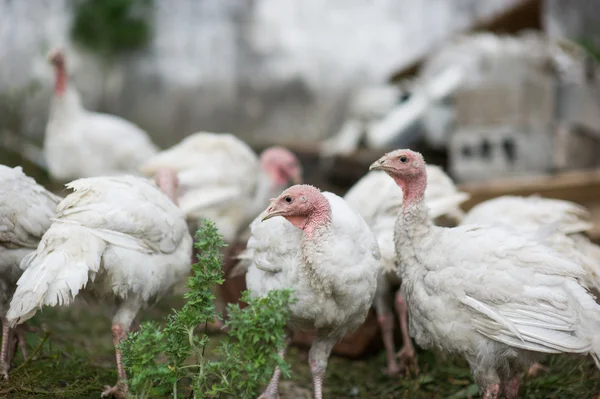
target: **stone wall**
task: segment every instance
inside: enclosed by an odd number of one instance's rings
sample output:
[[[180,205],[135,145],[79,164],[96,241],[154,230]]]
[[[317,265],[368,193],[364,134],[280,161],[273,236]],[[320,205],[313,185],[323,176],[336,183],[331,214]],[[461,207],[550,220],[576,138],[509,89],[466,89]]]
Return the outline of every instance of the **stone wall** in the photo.
[[[36,140],[42,137],[47,115],[52,83],[52,71],[44,59],[48,50],[58,45],[67,49],[72,76],[88,108],[102,110],[124,116],[148,130],[160,146],[167,146],[196,130],[229,131],[254,142],[312,142],[337,131],[344,117],[349,92],[358,86],[385,81],[394,70],[409,64],[451,34],[520,1],[517,0],[372,0],[245,0],[156,0],[153,41],[145,51],[124,57],[111,68],[105,68],[95,56],[74,48],[67,37],[71,19],[69,0],[0,0],[0,92],[5,103],[7,95],[37,82],[41,88],[18,107],[23,122],[17,132]]]

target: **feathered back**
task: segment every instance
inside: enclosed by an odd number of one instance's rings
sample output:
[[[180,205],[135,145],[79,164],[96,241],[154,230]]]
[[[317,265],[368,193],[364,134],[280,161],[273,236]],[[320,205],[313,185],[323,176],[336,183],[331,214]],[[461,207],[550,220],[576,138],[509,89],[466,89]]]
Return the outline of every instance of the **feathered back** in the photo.
[[[10,168],[4,165],[0,165],[0,245],[10,248],[28,248],[35,249],[41,237],[50,226],[51,220],[54,216],[56,207],[61,198],[53,194],[38,184],[31,178],[24,174],[21,167]]]

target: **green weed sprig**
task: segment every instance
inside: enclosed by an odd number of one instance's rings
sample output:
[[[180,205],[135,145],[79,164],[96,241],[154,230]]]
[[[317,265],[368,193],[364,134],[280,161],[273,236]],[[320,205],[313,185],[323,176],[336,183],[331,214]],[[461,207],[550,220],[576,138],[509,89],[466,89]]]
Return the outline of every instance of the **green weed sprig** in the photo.
[[[289,366],[277,354],[284,344],[284,329],[290,316],[291,291],[274,291],[261,298],[252,298],[247,291],[243,293],[242,300],[249,305],[242,310],[237,304],[229,304],[227,325],[230,331],[228,337],[221,340],[211,353],[206,353],[210,338],[205,332],[207,324],[215,319],[214,295],[211,290],[212,285],[223,283],[220,249],[224,244],[213,223],[206,221],[196,234],[195,248],[199,249],[198,262],[192,266],[192,273],[187,283],[188,291],[185,295],[186,303],[180,310],[175,310],[168,316],[164,328],[153,322],[143,324],[138,332],[131,334],[129,339],[122,342],[121,347],[129,377],[130,390],[136,397],[143,398],[167,396],[176,398],[181,397],[210,398],[225,396],[244,398],[255,397],[261,387],[268,382],[275,367],[279,366],[285,376],[289,375]]]

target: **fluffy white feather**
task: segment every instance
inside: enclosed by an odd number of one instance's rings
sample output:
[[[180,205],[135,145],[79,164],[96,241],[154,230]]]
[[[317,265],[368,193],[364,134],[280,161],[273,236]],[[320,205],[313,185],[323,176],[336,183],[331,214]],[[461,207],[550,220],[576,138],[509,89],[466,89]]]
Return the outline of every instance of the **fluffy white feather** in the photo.
[[[159,168],[171,168],[177,172],[179,181],[178,198],[179,205],[185,213],[188,220],[194,223],[203,218],[208,218],[214,221],[219,231],[223,235],[226,242],[232,242],[237,232],[251,221],[266,205],[270,195],[280,194],[269,192],[269,180],[260,167],[258,157],[246,143],[231,134],[221,134],[205,132],[198,132],[187,137],[177,145],[154,156],[142,165],[141,172],[148,176],[153,176]]]
[[[252,236],[249,241],[244,256],[251,260],[246,277],[247,287],[256,296],[265,295],[269,290],[290,288],[294,289],[298,302],[292,306],[292,327],[302,329],[320,329],[340,339],[348,332],[358,327],[363,321],[371,304],[375,291],[378,268],[379,250],[373,234],[363,218],[351,209],[342,198],[328,192],[322,193],[330,203],[332,211],[331,229],[323,239],[320,251],[313,254],[313,262],[318,271],[310,271],[302,257],[302,231],[283,218],[279,217],[261,222],[262,214],[251,225]]]
[[[50,115],[46,130],[44,142],[44,153],[51,176],[55,179],[64,181],[85,177],[130,174],[137,174],[139,165],[158,151],[146,133],[134,124],[119,117],[112,115],[88,111],[82,105],[78,94],[73,87],[68,86],[63,94],[55,94],[52,101]]]
[[[21,323],[34,315],[37,309],[44,305],[69,305],[82,289],[96,297],[127,304],[128,312],[117,312],[116,320],[123,317],[126,330],[141,306],[160,297],[166,293],[189,272],[192,242],[183,214],[170,200],[151,183],[143,179],[130,176],[79,179],[68,184],[74,191],[58,205],[56,218],[48,231],[44,235],[36,251],[24,258],[21,266],[25,271],[20,279],[7,316],[12,324]]]
[[[589,240],[586,234],[593,226],[589,212],[583,207],[572,202],[535,196],[526,197],[510,196],[503,196],[479,203],[469,211],[463,220],[462,225],[478,224],[483,225],[505,225],[523,232],[535,234],[546,243],[562,254],[576,260],[583,265],[586,271],[584,282],[587,288],[600,294],[600,248]]]
[[[19,266],[22,259],[36,248],[41,238],[51,224],[51,219],[55,214],[55,210],[60,198],[39,185],[31,178],[25,175],[20,167],[10,168],[0,164],[0,316],[4,317],[17,282],[22,272]]]

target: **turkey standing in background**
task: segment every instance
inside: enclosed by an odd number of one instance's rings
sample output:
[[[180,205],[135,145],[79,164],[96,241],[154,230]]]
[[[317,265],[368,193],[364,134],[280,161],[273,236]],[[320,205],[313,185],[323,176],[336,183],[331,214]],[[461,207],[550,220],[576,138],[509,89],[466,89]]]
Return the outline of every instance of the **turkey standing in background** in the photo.
[[[510,196],[503,196],[479,203],[469,211],[463,220],[462,225],[470,225],[474,224],[487,225],[499,224],[508,226],[524,232],[535,233],[545,236],[544,241],[553,248],[566,256],[573,257],[585,267],[587,273],[584,282],[587,288],[597,296],[600,295],[600,248],[589,239],[585,234],[593,228],[590,214],[584,207],[569,201],[532,196],[528,197]]]
[[[106,176],[128,174],[137,174],[140,164],[157,152],[156,147],[145,132],[130,122],[116,116],[88,111],[83,106],[75,88],[69,85],[64,56],[61,51],[54,51],[48,56],[55,69],[55,87],[44,142],[44,152],[49,172],[54,180],[67,181],[84,177]]]
[[[399,288],[401,282],[397,273],[398,269],[393,237],[395,220],[402,207],[402,192],[394,182],[384,171],[371,171],[358,181],[347,193],[344,198],[351,207],[362,215],[375,234],[381,251],[380,270],[374,304],[381,330],[387,357],[387,374],[392,375],[400,372],[407,368],[413,367],[418,370],[414,348],[409,335],[407,306]],[[454,226],[459,223],[463,215],[460,204],[469,198],[468,194],[458,191],[450,178],[437,166],[427,165],[428,186],[425,195],[430,217],[439,225]],[[398,315],[403,343],[401,350],[396,355],[394,343],[394,315],[391,303],[394,303]],[[397,357],[401,359],[402,363],[400,368]]]
[[[10,168],[0,164],[0,313],[2,317],[2,345],[0,353],[0,366],[5,379],[7,379],[12,355],[9,347],[13,333],[5,316],[18,280],[22,273],[19,265],[23,257],[34,251],[43,235],[51,224],[51,219],[55,214],[55,209],[61,198],[51,193],[24,174],[21,167]],[[26,358],[25,343],[21,331],[14,331],[17,336],[17,341],[21,348],[24,358]]]
[[[259,158],[247,144],[233,135],[204,132],[199,132],[186,137],[183,141],[147,160],[139,169],[147,176],[153,176],[159,168],[169,168],[176,172],[179,180],[178,197],[179,206],[185,213],[192,230],[196,230],[199,220],[206,218],[212,220],[226,243],[232,244],[240,230],[245,228],[267,205],[269,199],[277,195],[292,184],[300,184],[302,179],[302,169],[296,157],[286,149],[279,147],[272,147],[264,151]]]
[[[334,345],[348,333],[359,327],[365,320],[376,290],[376,281],[379,265],[379,250],[374,235],[362,217],[351,209],[340,197],[328,192],[322,193],[314,187],[306,185],[295,185],[271,201],[270,207],[251,224],[252,235],[246,250],[250,263],[246,277],[247,285],[253,296],[264,296],[271,290],[292,289],[298,301],[290,306],[292,314],[288,327],[293,330],[316,330],[317,334],[309,353],[309,362],[312,373],[315,399],[322,399],[322,384],[329,357]],[[278,398],[278,386],[280,371],[276,369],[271,382],[260,398]]]
[[[24,258],[21,266],[25,270],[18,283],[7,317],[12,326],[31,318],[41,306],[70,305],[80,291],[99,301],[114,304],[117,309],[112,321],[112,332],[119,378],[116,387],[107,387],[102,396],[127,397],[126,376],[117,344],[125,338],[140,308],[159,299],[170,291],[174,285],[186,277],[191,269],[192,238],[189,233],[183,212],[152,183],[141,178],[128,176],[79,179],[66,185],[75,191],[58,204],[56,219],[42,238],[37,250]],[[168,173],[160,175],[159,183],[166,184]],[[166,191],[177,183],[169,182]]]
[[[213,221],[229,248],[224,251],[225,259],[229,259],[229,252],[240,239],[245,243],[249,236],[248,227],[250,223],[268,204],[269,199],[276,196],[292,184],[302,183],[302,168],[294,154],[282,147],[271,147],[262,152],[259,158],[247,144],[232,134],[199,132],[189,136],[173,147],[161,152],[142,165],[141,170],[146,176],[153,176],[158,169],[170,169],[176,172],[180,183],[177,193],[180,208],[184,211],[191,231],[194,232],[202,219],[207,218]],[[218,312],[222,314],[226,313],[226,307],[223,299],[226,287],[219,285],[215,293],[215,305]],[[224,324],[218,317],[214,323],[209,324],[209,329],[216,332],[223,329]]]
[[[371,169],[385,170],[403,190],[403,206],[396,223],[394,237],[403,292],[408,304],[411,334],[419,346],[426,348],[435,347],[465,356],[484,399],[498,398],[502,390],[507,399],[518,398],[520,381],[519,370],[522,366],[530,366],[538,356],[549,353],[590,353],[600,369],[600,307],[579,280],[586,275],[583,267],[526,234],[499,226],[463,226],[452,228],[436,227],[430,220],[424,200],[427,178],[424,160],[420,154],[409,150],[397,150],[387,154],[371,165]]]

